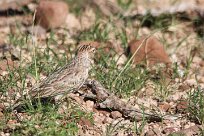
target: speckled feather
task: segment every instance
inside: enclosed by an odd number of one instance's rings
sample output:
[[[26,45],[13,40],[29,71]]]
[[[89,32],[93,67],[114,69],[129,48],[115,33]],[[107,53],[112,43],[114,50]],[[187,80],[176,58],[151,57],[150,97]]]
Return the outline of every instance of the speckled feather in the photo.
[[[50,75],[45,79],[37,86],[33,88],[29,91],[30,97],[35,98],[40,97],[50,97],[58,95],[60,95],[71,92],[72,91],[80,88],[88,77],[88,73],[91,68],[92,64],[92,58],[95,51],[95,48],[92,46],[88,44],[89,45],[81,45],[78,50],[77,56],[68,64],[60,68]]]
[[[25,102],[25,99],[31,101],[37,98],[48,98],[57,96],[61,96],[76,90],[80,88],[84,83],[87,79],[89,75],[89,71],[92,67],[93,57],[94,59],[95,50],[96,50],[92,43],[87,43],[80,45],[78,49],[77,56],[69,63],[58,69],[51,74],[37,85],[34,86],[28,93],[28,95],[23,96],[15,102],[11,109],[16,110],[21,105]]]

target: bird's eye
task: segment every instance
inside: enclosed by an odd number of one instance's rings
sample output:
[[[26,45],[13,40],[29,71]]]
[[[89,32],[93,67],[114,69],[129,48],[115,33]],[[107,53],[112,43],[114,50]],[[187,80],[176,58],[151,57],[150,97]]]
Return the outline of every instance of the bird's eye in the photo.
[[[91,51],[91,52],[95,53],[96,51],[96,49],[94,47]]]

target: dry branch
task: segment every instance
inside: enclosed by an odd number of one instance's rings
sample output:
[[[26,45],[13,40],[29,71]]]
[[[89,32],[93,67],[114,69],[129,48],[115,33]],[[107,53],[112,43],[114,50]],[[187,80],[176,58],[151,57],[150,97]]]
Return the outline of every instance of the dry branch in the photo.
[[[143,113],[145,112],[139,110],[134,107],[123,101],[119,98],[103,87],[98,81],[94,80],[88,80],[85,85],[90,88],[91,88],[91,92],[84,94],[83,94],[85,98],[90,98],[95,100],[97,104],[97,108],[107,109],[116,110],[122,113],[124,117],[129,118],[132,120],[140,121],[141,120],[145,118],[146,119],[150,121],[160,121],[163,119],[175,119],[171,117],[166,117],[164,118],[158,115],[151,114],[147,113]]]

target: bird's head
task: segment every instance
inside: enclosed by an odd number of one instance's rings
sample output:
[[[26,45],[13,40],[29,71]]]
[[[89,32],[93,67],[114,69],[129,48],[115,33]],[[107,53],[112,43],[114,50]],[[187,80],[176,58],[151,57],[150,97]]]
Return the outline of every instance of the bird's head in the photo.
[[[77,53],[78,56],[86,56],[90,59],[94,59],[95,51],[96,53],[96,48],[93,44],[89,43],[82,43],[81,45],[80,43]]]

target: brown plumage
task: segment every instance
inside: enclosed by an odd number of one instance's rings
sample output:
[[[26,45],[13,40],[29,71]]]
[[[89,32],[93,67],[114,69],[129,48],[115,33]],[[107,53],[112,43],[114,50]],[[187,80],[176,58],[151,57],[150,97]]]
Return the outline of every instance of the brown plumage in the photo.
[[[96,50],[94,46],[90,43],[85,42],[87,43],[79,46],[76,57],[69,63],[60,68],[56,70],[46,78],[39,83],[39,85],[37,85],[31,89],[28,93],[29,96],[25,97],[31,99],[40,98],[48,98],[56,96],[61,96],[68,93],[78,89],[82,86],[87,79],[89,75],[89,70],[92,68],[94,55]],[[15,105],[14,107],[18,107],[17,106],[22,103],[18,101]]]
[[[30,96],[35,98],[38,97],[50,97],[64,94],[65,93],[69,93],[69,92],[80,88],[88,77],[88,73],[92,66],[93,59],[95,51],[95,49],[91,44],[87,44],[85,45],[81,45],[78,49],[77,56],[68,64],[60,68],[54,72],[41,82],[37,87],[33,88],[29,91]]]

